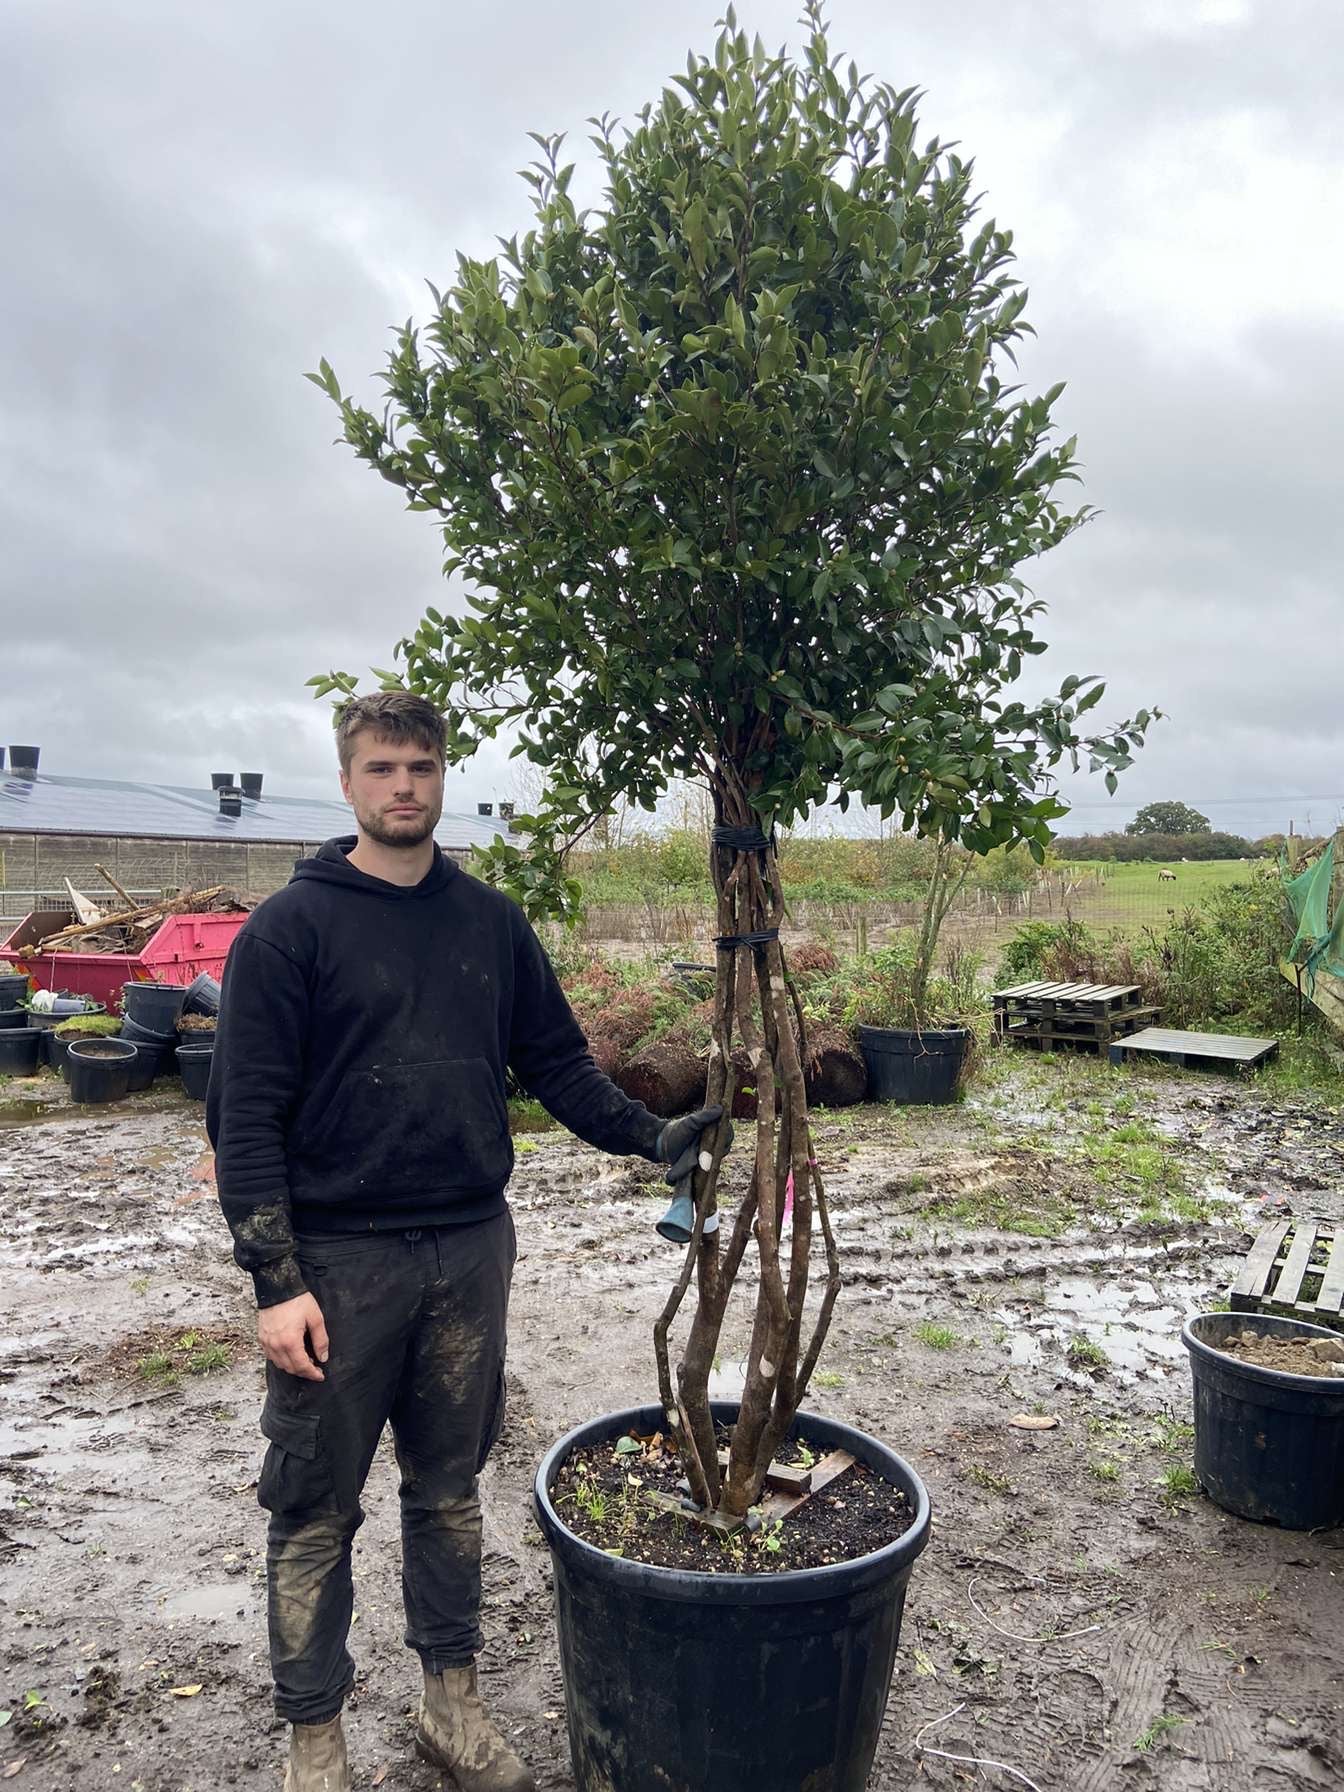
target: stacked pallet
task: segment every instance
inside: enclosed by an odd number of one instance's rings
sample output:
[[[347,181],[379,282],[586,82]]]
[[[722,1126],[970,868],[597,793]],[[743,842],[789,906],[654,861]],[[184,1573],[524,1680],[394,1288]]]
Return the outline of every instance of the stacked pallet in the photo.
[[[1113,1042],[1149,1025],[1158,1015],[1158,1008],[1146,1003],[1139,985],[1120,986],[1036,981],[993,993],[994,1027],[996,1039],[1044,1050],[1106,1051]]]
[[[1253,1243],[1228,1302],[1233,1311],[1256,1311],[1328,1326],[1344,1325],[1344,1233],[1337,1225],[1319,1218],[1276,1222],[1262,1230]]]

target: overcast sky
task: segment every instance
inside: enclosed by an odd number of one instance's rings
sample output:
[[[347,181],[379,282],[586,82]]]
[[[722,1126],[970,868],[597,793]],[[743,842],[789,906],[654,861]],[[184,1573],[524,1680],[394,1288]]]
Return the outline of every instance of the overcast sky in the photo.
[[[314,670],[375,665],[443,592],[437,532],[333,440],[336,413],[302,374],[325,353],[347,386],[370,396],[391,323],[423,307],[423,278],[448,283],[458,249],[480,254],[528,222],[527,190],[513,174],[534,152],[526,131],[566,129],[583,168],[589,113],[631,114],[713,37],[717,0],[668,7],[635,0],[369,5],[362,0],[183,6],[180,0],[8,0],[0,9],[0,664],[0,739],[41,744],[44,771],[195,784],[213,769],[262,769],[278,793],[333,794],[328,719],[302,686]],[[1340,705],[1344,238],[1344,137],[1336,83],[1344,58],[1344,9],[1334,0],[964,0],[956,7],[838,0],[831,42],[895,85],[923,85],[922,125],[974,153],[990,211],[1014,230],[1038,339],[1024,365],[1037,384],[1069,381],[1057,415],[1078,436],[1096,522],[1037,568],[1033,583],[1050,607],[1048,672],[1106,674],[1105,715],[1156,703],[1170,714],[1110,805],[1099,779],[1068,782],[1078,829],[1119,825],[1151,798],[1188,799],[1237,832],[1332,823],[1344,813],[1344,705]],[[451,806],[510,794],[511,770],[500,752],[449,784]],[[791,0],[757,0],[738,15],[772,44],[802,41]]]

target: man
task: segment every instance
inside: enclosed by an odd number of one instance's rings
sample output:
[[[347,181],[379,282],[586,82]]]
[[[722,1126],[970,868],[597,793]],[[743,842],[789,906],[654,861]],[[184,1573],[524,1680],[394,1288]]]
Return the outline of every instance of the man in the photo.
[[[220,1196],[239,1264],[254,1277],[268,1388],[260,1428],[270,1441],[257,1494],[268,1514],[268,1615],[276,1710],[292,1724],[285,1792],[347,1792],[350,1782],[339,1715],[355,1669],[346,1647],[352,1607],[351,1542],[363,1516],[359,1499],[384,1423],[391,1422],[399,1466],[406,1639],[425,1669],[416,1747],[467,1792],[530,1792],[535,1783],[484,1711],[476,1686],[481,1539],[477,1476],[502,1425],[506,1312],[516,1240],[504,1192],[513,1164],[505,1097],[505,1066],[564,1124],[598,1148],[672,1163],[669,1180],[687,1178],[718,1107],[663,1124],[597,1070],[539,941],[516,904],[446,861],[431,838],[443,801],[444,725],[429,703],[397,691],[351,700],[337,722],[342,789],[358,824],[354,838],[330,841],[248,919],[229,956],[207,1112]]]

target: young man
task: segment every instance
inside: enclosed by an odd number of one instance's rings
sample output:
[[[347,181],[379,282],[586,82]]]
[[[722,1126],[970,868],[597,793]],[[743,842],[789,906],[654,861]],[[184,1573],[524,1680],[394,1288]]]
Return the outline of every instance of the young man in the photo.
[[[717,1107],[663,1123],[598,1071],[536,935],[514,903],[445,860],[431,837],[443,804],[444,723],[429,703],[400,691],[351,700],[337,724],[342,789],[358,824],[355,838],[330,841],[250,917],[228,959],[207,1113],[220,1197],[239,1265],[253,1275],[268,1386],[260,1427],[270,1441],[257,1494],[268,1514],[268,1615],[276,1710],[292,1724],[285,1792],[347,1792],[350,1782],[339,1715],[355,1669],[346,1647],[352,1607],[351,1552],[364,1482],[384,1424],[391,1422],[399,1468],[406,1639],[425,1669],[416,1747],[467,1792],[531,1792],[535,1781],[493,1725],[476,1692],[481,1535],[477,1477],[502,1424],[506,1311],[516,1243],[504,1192],[513,1164],[505,1097],[505,1066],[565,1125],[598,1148],[672,1163],[669,1182],[688,1176]]]

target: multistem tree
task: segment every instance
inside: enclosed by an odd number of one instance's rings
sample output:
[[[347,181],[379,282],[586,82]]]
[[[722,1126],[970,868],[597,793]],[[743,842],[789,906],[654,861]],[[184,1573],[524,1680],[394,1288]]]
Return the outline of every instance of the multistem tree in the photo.
[[[777,933],[784,913],[774,835],[835,794],[978,854],[1022,841],[1040,859],[1061,806],[1049,770],[1081,756],[1113,782],[1142,740],[1149,713],[1087,736],[1080,720],[1102,695],[1099,680],[1074,678],[1035,703],[1008,696],[1028,657],[1045,650],[1019,569],[1082,522],[1052,495],[1074,472],[1073,442],[1054,442],[1050,411],[1061,388],[1030,398],[1001,377],[1027,327],[1007,231],[979,218],[970,162],[935,141],[918,147],[915,90],[897,91],[831,56],[818,4],[807,4],[808,44],[798,60],[748,40],[731,13],[710,57],[698,56],[624,136],[609,118],[593,120],[607,187],[601,210],[579,213],[553,136],[527,171],[537,224],[488,261],[463,259],[424,327],[402,326],[388,362],[381,416],[345,396],[326,361],[312,377],[339,406],[346,442],[444,529],[447,574],[465,582],[465,613],[428,612],[382,679],[423,693],[445,712],[454,763],[505,729],[545,780],[542,802],[479,859],[535,915],[571,913],[578,895],[565,855],[621,798],[651,810],[675,779],[699,779],[711,793],[718,830],[711,856],[720,932],[709,1097],[731,1102],[734,1054],[744,1051],[758,1095],[751,1177],[730,1226],[712,1228],[726,1128],[696,1185],[697,1228],[656,1339],[660,1388],[699,1502],[737,1516],[748,1507],[806,1389],[834,1304],[840,1273],[806,1121],[804,1028]],[[726,1477],[719,1474],[709,1410],[708,1379],[734,1279],[754,1247],[760,1270],[752,1349]],[[693,1279],[697,1304],[673,1384],[668,1328]],[[805,1302],[816,1229],[828,1256],[821,1304]],[[355,679],[336,671],[314,679],[319,694],[352,692]],[[779,1240],[790,1177],[794,1218],[784,1258]]]

